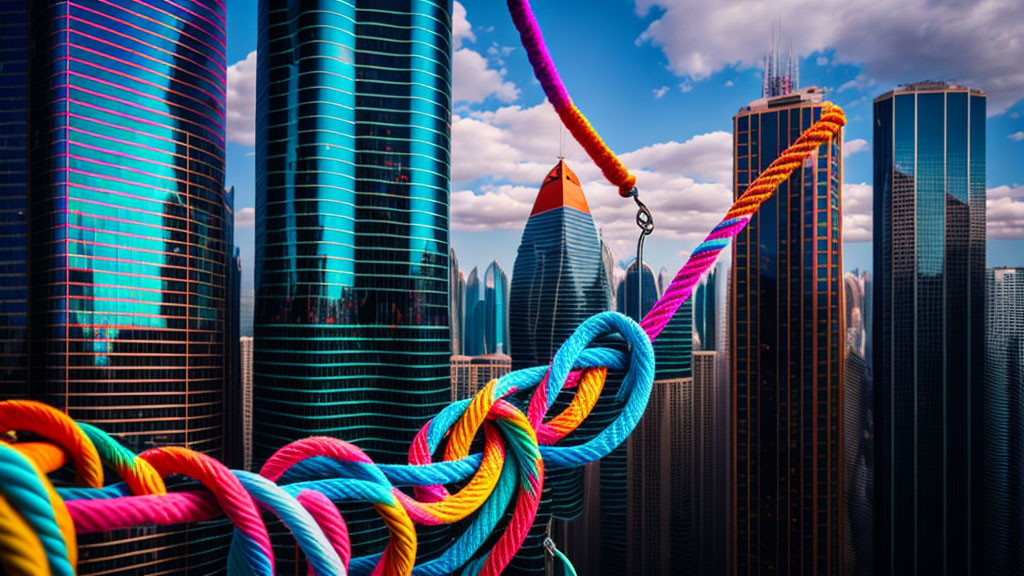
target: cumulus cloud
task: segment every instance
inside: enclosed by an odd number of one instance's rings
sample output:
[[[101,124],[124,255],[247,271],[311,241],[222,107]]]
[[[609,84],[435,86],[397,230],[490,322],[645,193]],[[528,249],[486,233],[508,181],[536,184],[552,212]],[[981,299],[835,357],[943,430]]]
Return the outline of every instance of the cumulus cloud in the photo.
[[[1018,131],[1018,132],[1008,135],[1008,138],[1014,141],[1021,142],[1019,141],[1024,141],[1024,131]]]
[[[492,68],[487,58],[479,52],[464,46],[465,42],[475,42],[476,38],[464,7],[461,3],[455,1],[453,11],[453,44],[454,50],[452,58],[452,100],[457,103],[480,103],[492,96],[504,103],[514,102],[519,97],[519,90],[514,83],[505,80],[506,72],[505,68]],[[503,66],[503,59],[510,51],[493,45],[487,51],[497,62],[499,66]]]
[[[652,90],[655,99],[659,99],[669,92],[670,88],[666,85],[664,85],[659,88]]]
[[[854,139],[844,143],[843,152],[845,157],[853,156],[855,154],[865,151],[869,149],[869,143],[864,139]]]
[[[453,55],[453,101],[458,102],[478,103],[493,95],[500,101],[506,103],[514,101],[518,98],[519,91],[515,84],[504,80],[505,70],[491,68],[486,58],[479,53],[468,48],[463,48],[456,51]]]
[[[255,207],[244,207],[235,213],[234,224],[236,229],[245,228],[252,228],[255,223]]]
[[[864,183],[853,184],[845,183],[842,188],[843,230],[843,242],[872,242],[872,221],[873,189],[872,185]]]
[[[987,236],[991,238],[1006,239],[1024,238],[1024,185],[1018,185],[1008,186],[1004,185],[987,190],[986,213]]]
[[[827,50],[833,63],[863,66],[864,83],[877,82],[886,86],[929,78],[950,78],[985,90],[989,96],[989,114],[999,114],[1024,96],[1024,41],[1024,3],[1010,0],[980,0],[971,2],[904,0],[896,10],[887,2],[851,2],[847,0],[783,0],[768,3],[757,0],[722,2],[715,0],[635,0],[636,13],[644,18],[654,11],[657,15],[637,40],[661,46],[675,74],[699,81],[724,68],[760,66],[766,45],[768,23],[778,21],[798,23],[799,30],[790,35],[795,53],[803,56]],[[754,32],[737,35],[737,30]]]
[[[543,178],[556,162],[559,150],[560,125],[556,114],[547,101],[532,107],[508,106],[495,110],[456,116],[453,122],[453,162],[452,227],[457,230],[521,229],[526,221]],[[656,215],[659,237],[697,241],[707,233],[707,225],[721,216],[731,203],[731,135],[725,131],[694,136],[686,141],[657,143],[624,153],[621,157],[637,176],[644,201]],[[610,245],[618,251],[633,249],[636,236],[632,205],[624,202],[617,192],[603,177],[576,142],[566,135],[562,152],[569,166],[580,178],[596,222]]]
[[[228,141],[251,147],[255,145],[255,124],[257,53],[254,49],[245,58],[227,68],[227,119],[226,136]]]
[[[467,18],[467,12],[464,6],[460,2],[456,1],[453,6],[452,17],[452,30],[453,48],[458,49],[462,47],[463,41],[467,40],[471,42],[475,42],[476,38],[472,30],[471,24]]]

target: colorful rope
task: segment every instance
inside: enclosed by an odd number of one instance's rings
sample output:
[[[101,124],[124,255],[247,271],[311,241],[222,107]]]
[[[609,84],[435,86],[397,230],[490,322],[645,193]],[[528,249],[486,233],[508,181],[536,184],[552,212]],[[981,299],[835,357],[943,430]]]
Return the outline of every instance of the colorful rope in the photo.
[[[313,575],[363,574],[437,576],[457,572],[470,576],[499,574],[515,555],[535,520],[546,469],[580,466],[603,457],[622,443],[635,427],[648,403],[655,370],[652,343],[720,252],[784,180],[842,130],[846,118],[838,107],[826,104],[822,117],[756,179],[694,252],[641,324],[613,312],[598,314],[584,322],[561,347],[550,365],[516,371],[488,384],[472,399],[452,403],[423,427],[410,446],[409,465],[378,465],[355,446],[334,438],[309,438],[287,445],[268,460],[259,474],[229,470],[210,457],[179,447],[154,448],[136,456],[98,428],[74,422],[63,413],[37,402],[0,401],[0,433],[28,432],[50,443],[0,443],[0,564],[6,573],[72,576],[77,559],[76,535],[134,526],[201,522],[225,515],[236,526],[228,559],[229,574],[273,575],[274,559],[261,511],[273,512],[295,537]],[[623,196],[631,194],[636,181],[571,102],[545,47],[527,0],[507,1],[537,77],[565,125]],[[348,531],[336,502],[366,503],[379,512],[391,535],[380,554],[352,559]],[[606,428],[585,436],[576,431],[601,396],[609,370],[626,372],[617,396],[619,412]],[[437,557],[415,566],[417,543],[415,525],[448,524],[468,521],[460,537]],[[79,487],[54,489],[46,475],[66,463],[73,467]],[[162,477],[181,473],[197,482],[196,490],[168,493]],[[589,347],[595,339],[621,333],[629,352]],[[548,412],[563,391],[573,389],[575,393],[565,411],[548,419]],[[115,472],[120,482],[104,485],[103,464]],[[483,430],[483,452],[471,455],[471,445]],[[566,557],[554,550],[567,572],[573,570]],[[575,432],[571,446],[556,445]],[[444,444],[442,462],[432,461]],[[454,495],[444,486],[460,485]]]

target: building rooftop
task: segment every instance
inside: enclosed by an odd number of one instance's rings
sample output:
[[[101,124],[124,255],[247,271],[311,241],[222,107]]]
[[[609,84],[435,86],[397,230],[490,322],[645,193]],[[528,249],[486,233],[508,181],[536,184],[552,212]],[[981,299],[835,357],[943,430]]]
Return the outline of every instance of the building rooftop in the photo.
[[[786,94],[779,96],[761,98],[751,102],[746,106],[740,108],[738,114],[742,114],[753,111],[761,111],[769,109],[778,108],[804,103],[819,104],[823,102],[825,97],[825,91],[818,87],[813,86],[796,90]]]
[[[590,215],[589,206],[584,195],[578,178],[561,158],[558,163],[545,177],[530,215],[532,216],[558,208],[565,207],[570,207]]]
[[[895,94],[909,93],[950,92],[968,92],[971,94],[979,96],[986,96],[984,91],[964,85],[943,81],[924,80],[923,81],[905,84],[887,92],[875,98],[875,102],[889,97]]]

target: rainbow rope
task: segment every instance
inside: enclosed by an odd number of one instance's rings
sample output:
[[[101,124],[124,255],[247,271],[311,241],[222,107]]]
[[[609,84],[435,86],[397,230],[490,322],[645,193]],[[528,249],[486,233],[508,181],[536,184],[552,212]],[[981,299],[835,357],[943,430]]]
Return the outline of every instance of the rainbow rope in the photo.
[[[821,118],[749,186],[723,219],[693,253],[664,294],[639,325],[621,314],[606,312],[587,319],[561,346],[550,366],[518,370],[488,384],[472,399],[452,403],[421,429],[411,445],[408,465],[378,465],[354,445],[332,438],[309,438],[289,444],[270,457],[259,474],[229,470],[211,457],[178,447],[154,448],[136,456],[98,428],[75,422],[59,411],[39,403],[13,400],[0,402],[0,433],[29,432],[50,444],[0,442],[0,566],[8,574],[73,576],[77,559],[76,534],[145,525],[168,525],[227,517],[236,526],[228,559],[229,574],[273,575],[275,561],[261,511],[275,514],[294,536],[313,574],[335,576],[349,574],[441,576],[459,571],[468,576],[499,574],[515,555],[535,520],[546,469],[577,467],[604,457],[627,438],[646,409],[655,372],[652,343],[719,253],[787,177],[839,133],[846,120],[840,108],[827,104]],[[570,100],[541,39],[540,31],[526,0],[507,1],[538,79],[566,126],[623,196],[633,193],[635,180]],[[379,513],[391,536],[383,552],[372,556],[352,558],[347,527],[336,502],[367,503]],[[608,370],[625,371],[615,419],[604,429],[585,435],[577,431],[603,392]],[[469,522],[461,536],[437,557],[416,566],[417,540],[415,526],[458,523]],[[46,475],[66,463],[74,468],[78,487],[54,488]],[[168,493],[162,477],[180,473],[197,482],[196,490]],[[595,338],[620,333],[628,345],[628,355],[616,350],[589,347]],[[563,390],[576,390],[564,412],[548,418],[548,413]],[[471,445],[483,431],[483,452],[471,455]],[[105,484],[104,465],[115,472],[120,482]],[[444,444],[442,462],[431,460]],[[556,445],[573,434],[571,446]],[[446,486],[462,486],[452,495]]]

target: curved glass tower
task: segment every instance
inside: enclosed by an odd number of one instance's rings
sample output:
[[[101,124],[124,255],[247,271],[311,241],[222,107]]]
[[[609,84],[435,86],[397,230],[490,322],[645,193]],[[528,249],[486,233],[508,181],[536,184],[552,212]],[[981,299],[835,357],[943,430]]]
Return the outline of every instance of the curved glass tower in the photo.
[[[367,0],[344,1],[260,0],[259,7],[256,150],[256,297],[253,376],[254,460],[258,464],[286,443],[311,435],[332,436],[354,442],[380,462],[407,462],[409,444],[419,428],[446,405],[450,397],[449,255],[448,232],[451,18],[449,1]],[[350,523],[356,544],[381,548],[387,536],[375,519]]]
[[[29,2],[30,124],[28,151],[31,195],[29,208],[30,366],[34,396],[67,412],[72,418],[97,424],[135,452],[159,445],[181,445],[222,458],[228,288],[232,261],[230,202],[224,187],[225,95],[225,6],[218,0],[152,0],[130,3],[42,1]],[[221,528],[206,526],[194,528],[135,529],[81,538],[80,574],[167,573],[185,566],[204,574],[223,566],[226,542],[214,540]]]
[[[486,354],[507,354],[508,350],[509,332],[508,316],[509,306],[509,286],[507,277],[496,259],[487,268],[484,284],[485,320],[484,346]]]

